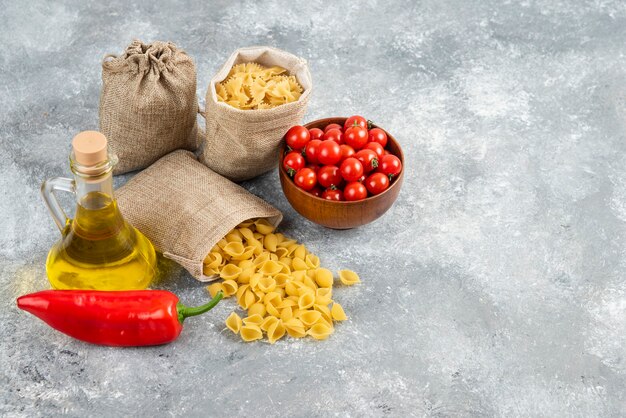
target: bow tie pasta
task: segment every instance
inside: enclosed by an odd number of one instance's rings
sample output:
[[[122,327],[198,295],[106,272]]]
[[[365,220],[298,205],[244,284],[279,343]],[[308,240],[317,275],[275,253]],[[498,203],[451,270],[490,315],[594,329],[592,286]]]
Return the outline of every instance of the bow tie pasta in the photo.
[[[267,68],[253,62],[234,65],[227,78],[221,82],[215,85],[218,101],[226,103],[238,109],[249,110],[268,109],[298,100],[303,91],[295,76],[288,75],[286,69],[276,66]],[[272,246],[272,238],[269,238],[269,246]]]
[[[263,219],[244,221],[215,245],[204,261],[204,273],[221,277],[222,281],[209,285],[208,289],[212,296],[222,291],[225,297],[235,296],[237,303],[248,315],[243,319],[234,312],[226,319],[226,327],[247,342],[262,339],[264,332],[271,345],[287,334],[293,338],[311,337],[320,340],[328,338],[334,331],[334,322],[346,320],[346,315],[341,305],[332,299],[335,280],[331,271],[321,267],[319,258],[307,250],[305,246],[274,231],[274,227]],[[343,285],[352,285],[360,282],[358,275],[351,270],[342,270],[337,274]]]

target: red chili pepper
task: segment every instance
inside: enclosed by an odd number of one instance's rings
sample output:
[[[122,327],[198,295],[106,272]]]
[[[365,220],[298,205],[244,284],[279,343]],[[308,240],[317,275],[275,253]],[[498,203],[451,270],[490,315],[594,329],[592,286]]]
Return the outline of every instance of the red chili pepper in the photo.
[[[198,315],[211,310],[223,297],[221,291],[207,304],[197,307],[186,307],[180,303],[177,296],[170,292],[161,290],[115,291],[69,290],[48,290],[18,297],[17,302],[18,307],[35,315],[52,327],[76,339],[95,344],[115,346],[142,346],[166,344],[175,340],[182,330],[182,323],[186,317]]]

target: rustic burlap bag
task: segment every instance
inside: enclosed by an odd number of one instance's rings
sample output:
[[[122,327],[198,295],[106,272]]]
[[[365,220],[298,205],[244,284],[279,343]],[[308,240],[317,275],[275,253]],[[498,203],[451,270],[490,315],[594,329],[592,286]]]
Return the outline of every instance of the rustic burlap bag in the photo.
[[[157,250],[167,258],[174,260],[186,269],[196,278],[202,281],[207,281],[213,279],[203,275],[203,260],[217,241],[224,237],[230,230],[244,220],[255,218],[267,218],[270,223],[277,225],[282,219],[281,212],[244,189],[212,171],[197,161],[192,152],[179,150],[169,154],[138,174],[116,192],[119,207],[125,219],[150,239]]]
[[[102,64],[102,88],[99,113],[100,131],[106,136],[113,151],[120,159],[113,173],[118,174],[147,167],[164,155],[176,149],[196,150],[199,136],[197,122],[198,103],[196,93],[196,70],[192,59],[183,51],[170,42],[156,42],[145,44],[137,40],[126,48],[121,56],[107,55]]]
[[[240,49],[234,52],[210,82],[206,96],[206,133],[204,142],[201,146],[200,161],[216,172],[234,181],[240,181],[252,178],[272,169],[277,165],[278,153],[282,137],[291,126],[299,124],[304,115],[312,89],[311,75],[305,60],[284,51],[269,47],[260,46]],[[271,109],[257,110],[240,110],[222,102],[218,102],[215,85],[226,78],[233,65],[246,62],[255,62],[268,67],[277,65],[287,69],[290,74],[295,76],[305,91],[297,101]]]

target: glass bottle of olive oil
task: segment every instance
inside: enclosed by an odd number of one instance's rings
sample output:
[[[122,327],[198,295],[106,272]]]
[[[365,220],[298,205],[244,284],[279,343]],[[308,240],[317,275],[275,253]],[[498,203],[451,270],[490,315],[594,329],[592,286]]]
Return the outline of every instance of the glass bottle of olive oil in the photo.
[[[70,165],[75,179],[59,177],[45,181],[42,186],[42,195],[63,237],[49,251],[46,264],[47,274],[53,289],[83,289],[116,290],[146,289],[155,275],[156,263],[155,249],[147,238],[124,220],[113,195],[112,170],[117,160],[115,156],[108,153],[106,136],[96,131],[84,131],[73,138]],[[72,220],[67,217],[54,195],[55,190],[74,193],[77,201],[76,214]]]

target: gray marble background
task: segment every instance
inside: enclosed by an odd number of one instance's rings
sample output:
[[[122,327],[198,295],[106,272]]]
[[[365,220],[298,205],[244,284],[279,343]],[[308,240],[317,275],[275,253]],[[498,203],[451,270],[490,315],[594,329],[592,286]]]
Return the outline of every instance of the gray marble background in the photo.
[[[626,411],[626,161],[624,88],[626,80],[626,4],[622,1],[426,1],[302,2],[158,1],[22,2],[2,0],[0,4],[0,294],[0,415],[141,416],[620,416]],[[379,221],[359,229],[340,232],[317,227],[297,215],[283,197],[275,171],[243,185],[285,212],[282,232],[306,243],[331,269],[350,268],[361,273],[363,285],[335,291],[350,317],[326,342],[285,339],[272,346],[262,342],[245,345],[224,328],[223,322],[235,305],[228,300],[206,316],[188,320],[179,341],[163,347],[120,349],[93,346],[72,340],[15,307],[18,295],[48,288],[44,266],[47,251],[59,235],[39,196],[39,184],[48,177],[68,174],[69,141],[78,131],[97,128],[101,57],[107,52],[120,52],[133,39],[174,41],[194,57],[198,71],[198,95],[203,99],[209,79],[235,48],[258,44],[274,45],[308,59],[316,86],[304,121],[335,115],[363,114],[397,135],[407,157],[405,184],[396,205]],[[186,304],[199,304],[208,298],[203,286],[171,262],[160,261],[163,276],[157,286],[177,292]]]

